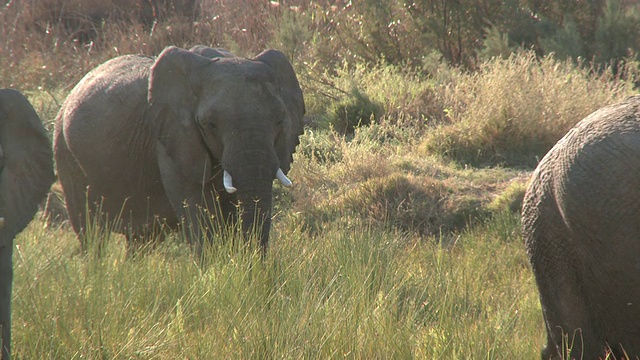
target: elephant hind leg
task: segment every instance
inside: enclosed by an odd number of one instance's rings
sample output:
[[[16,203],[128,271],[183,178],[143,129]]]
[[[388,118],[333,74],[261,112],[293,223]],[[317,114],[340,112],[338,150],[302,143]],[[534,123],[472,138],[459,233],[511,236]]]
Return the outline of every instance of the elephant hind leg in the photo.
[[[586,358],[596,357],[599,351],[593,326],[593,321],[588,301],[585,295],[584,270],[575,248],[576,244],[555,203],[555,199],[548,197],[534,206],[525,206],[523,210],[523,235],[539,292],[542,309],[547,330],[547,344],[542,353],[543,359]]]
[[[579,278],[576,275],[575,269],[571,269],[568,265],[562,269],[556,267],[559,275],[555,278],[536,279],[540,290],[540,299],[547,329],[547,345],[543,352],[543,357],[547,359],[552,358],[559,358],[596,359],[604,353],[604,346],[600,347],[596,334],[597,329],[593,328],[594,321]]]
[[[77,163],[75,158],[67,146],[62,134],[56,134],[54,147],[57,171],[59,180],[64,194],[65,204],[70,222],[80,241],[81,246],[84,250],[86,246],[87,204],[87,199],[88,183],[82,169]]]
[[[0,345],[2,348],[0,352],[0,359],[9,359],[10,355],[11,341],[11,306],[12,292],[13,270],[12,258],[13,248],[13,240],[5,242],[3,246],[0,247],[0,328],[1,338]]]
[[[569,249],[561,249],[555,248],[536,255],[537,261],[532,261],[547,330],[547,344],[542,353],[544,359],[562,359],[567,358],[586,359],[597,358],[604,353],[604,346],[601,347],[596,334],[597,329],[593,327],[594,322],[590,305],[584,290],[585,288],[584,279],[579,275],[584,273],[577,267],[575,254]],[[564,241],[557,238],[548,238],[554,241]]]

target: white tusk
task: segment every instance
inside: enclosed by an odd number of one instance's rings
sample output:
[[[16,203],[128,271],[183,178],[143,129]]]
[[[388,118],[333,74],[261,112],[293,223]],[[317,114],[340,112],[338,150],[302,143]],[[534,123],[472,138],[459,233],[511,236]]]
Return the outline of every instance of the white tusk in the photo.
[[[223,184],[226,191],[231,194],[232,193],[234,193],[238,190],[233,186],[233,182],[232,177],[226,170],[224,170],[223,175]]]
[[[281,169],[279,168],[276,174],[276,178],[280,181],[281,184],[286,187],[290,187],[292,186],[292,182],[288,179]]]

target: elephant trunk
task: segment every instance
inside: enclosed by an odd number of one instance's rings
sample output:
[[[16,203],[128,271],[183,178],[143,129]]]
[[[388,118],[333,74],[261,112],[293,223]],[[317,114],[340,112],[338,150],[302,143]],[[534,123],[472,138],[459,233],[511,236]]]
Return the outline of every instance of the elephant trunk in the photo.
[[[246,190],[248,191],[239,190],[237,197],[240,207],[240,219],[243,231],[247,237],[256,236],[259,240],[263,252],[267,250],[271,221],[272,199],[271,183],[259,190]]]
[[[224,183],[226,191],[235,195],[240,207],[239,221],[241,222],[243,231],[246,236],[257,236],[260,241],[260,245],[264,253],[267,248],[271,223],[272,201],[272,186],[279,168],[279,163],[273,146],[256,136],[252,137],[252,142],[256,147],[248,149],[239,149],[227,148],[229,157],[222,161],[225,172]]]

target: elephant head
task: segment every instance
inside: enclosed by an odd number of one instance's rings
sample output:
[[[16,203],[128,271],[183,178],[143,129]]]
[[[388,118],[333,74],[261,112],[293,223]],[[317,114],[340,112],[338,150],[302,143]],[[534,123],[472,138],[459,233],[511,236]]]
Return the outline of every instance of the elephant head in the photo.
[[[2,359],[8,359],[10,355],[10,323],[11,313],[12,261],[13,238],[27,226],[38,209],[38,205],[44,198],[54,180],[52,152],[48,136],[37,114],[27,99],[15,89],[0,89],[0,326],[2,330]]]
[[[189,51],[171,46],[161,53],[151,68],[149,77],[147,121],[155,131],[156,149],[161,176],[169,199],[176,213],[189,217],[184,211],[196,205],[204,205],[211,210],[211,191],[215,192],[221,201],[240,204],[242,214],[240,218],[245,231],[258,230],[263,251],[267,246],[271,217],[273,179],[277,178],[286,186],[292,185],[286,176],[290,168],[293,153],[303,131],[304,102],[302,92],[292,66],[280,51],[267,50],[253,59],[238,58],[225,51],[201,47]]]

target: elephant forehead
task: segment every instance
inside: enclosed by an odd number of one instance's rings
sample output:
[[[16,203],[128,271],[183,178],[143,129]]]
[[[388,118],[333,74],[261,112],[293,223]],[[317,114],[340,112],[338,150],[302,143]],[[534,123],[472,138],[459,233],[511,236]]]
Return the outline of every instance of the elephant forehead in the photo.
[[[275,71],[270,67],[263,63],[246,59],[233,58],[231,59],[222,59],[207,66],[204,70],[202,75],[211,81],[218,82],[241,84],[242,83],[255,81],[263,83],[267,82],[276,83]]]
[[[220,98],[218,97],[207,102],[207,105],[199,107],[197,116],[200,122],[207,123],[213,123],[223,127],[227,125],[231,125],[238,126],[242,123],[257,125],[261,123],[265,124],[274,122],[285,117],[286,113],[284,105],[278,98],[271,101],[263,101],[245,102],[235,99],[227,97]]]
[[[284,104],[280,98],[276,87],[269,82],[251,81],[244,79],[235,79],[238,81],[232,82],[228,82],[229,86],[212,83],[213,84],[206,84],[199,97],[200,101],[198,112],[200,117],[204,118],[225,112],[239,114],[257,112],[267,116],[276,116],[284,112]]]

